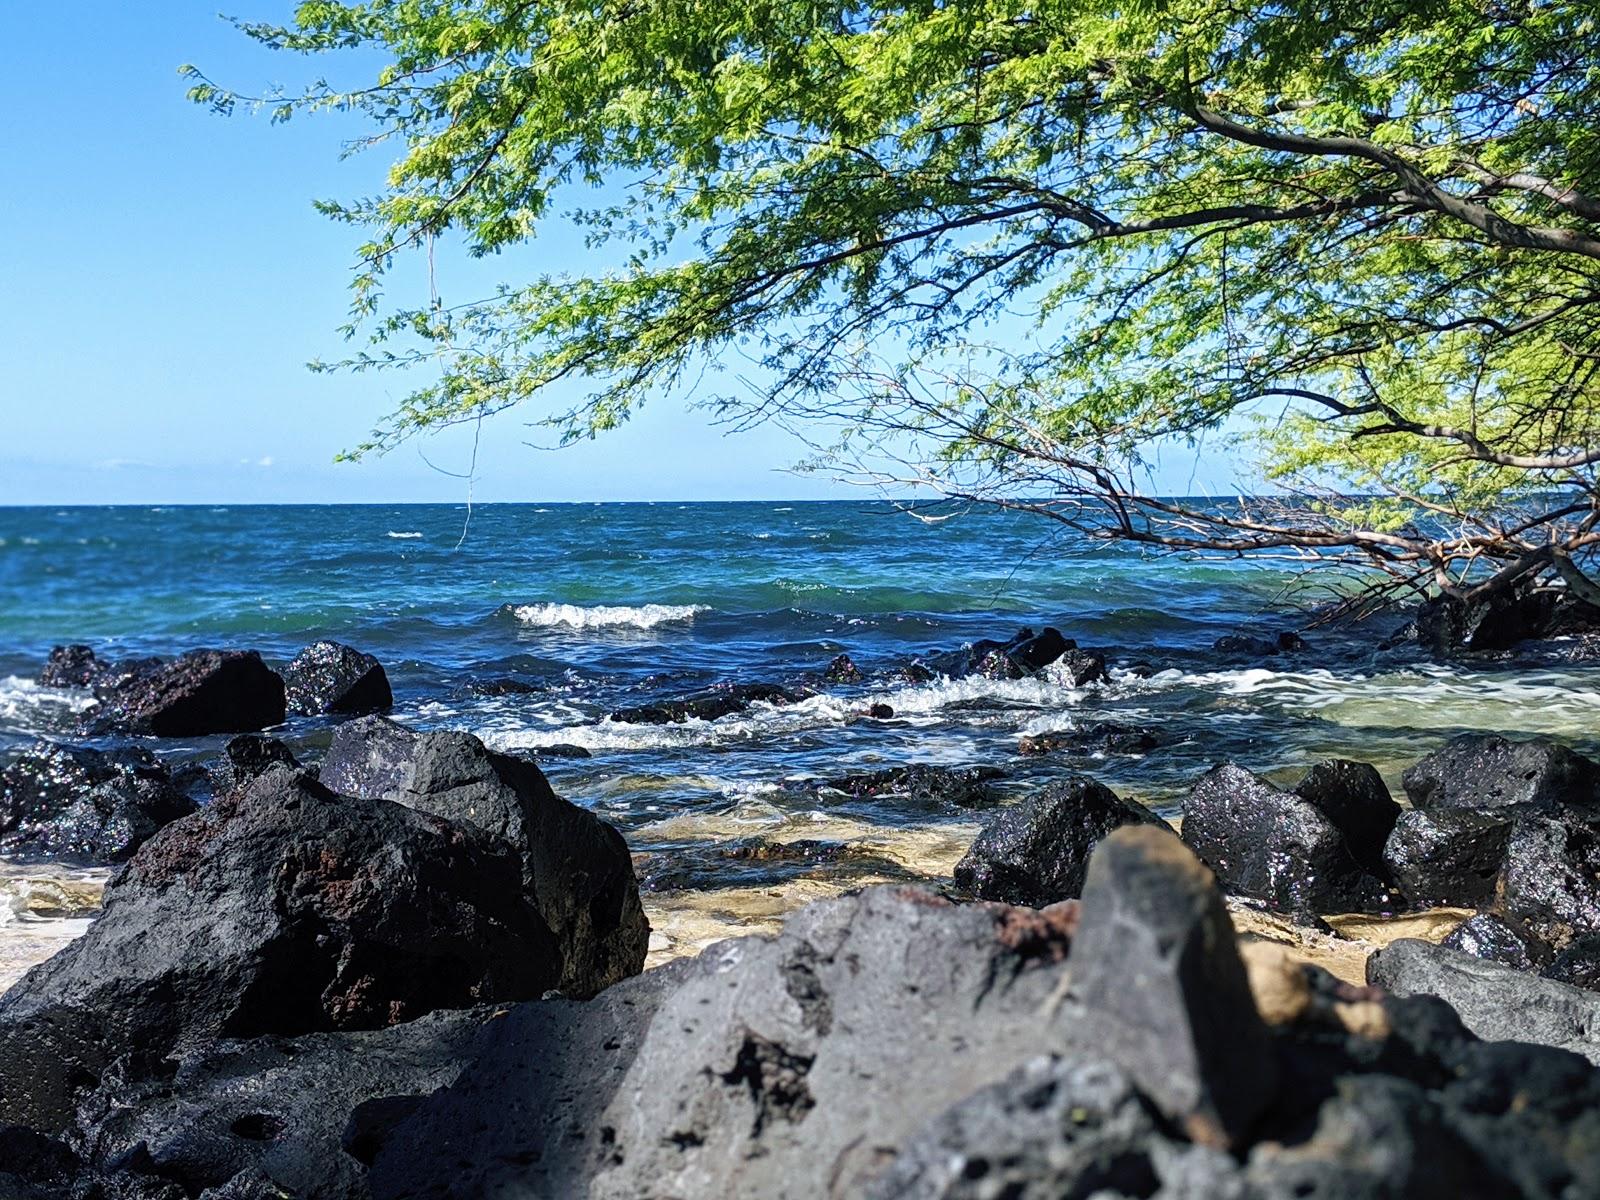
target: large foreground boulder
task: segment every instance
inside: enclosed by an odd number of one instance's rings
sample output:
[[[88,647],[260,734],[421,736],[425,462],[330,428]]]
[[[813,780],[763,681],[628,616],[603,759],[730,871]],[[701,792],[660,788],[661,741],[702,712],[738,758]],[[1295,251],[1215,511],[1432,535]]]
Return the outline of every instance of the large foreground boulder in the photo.
[[[1164,825],[1160,818],[1137,803],[1121,799],[1103,785],[1086,776],[1076,775],[1044,787],[1038,794],[1000,812],[988,822],[953,872],[956,885],[981,899],[1034,907],[1080,896],[1093,848],[1114,829],[1131,824]]]
[[[161,827],[196,810],[193,801],[175,786],[169,770],[145,749],[103,751],[40,741],[0,772],[0,852],[87,864],[121,863]]]
[[[103,912],[85,935],[30,972],[0,999],[0,1123],[15,1122],[53,1133],[68,1120],[78,1091],[93,1086],[114,1058],[133,1051],[155,1057],[214,1038],[384,1027],[438,1009],[538,996],[560,979],[561,959],[554,937],[522,892],[520,860],[512,851],[477,831],[385,801],[342,798],[280,767],[204,810],[170,825],[145,844],[106,889]]]
[[[647,952],[649,933],[627,844],[613,827],[555,794],[540,769],[530,762],[489,751],[474,735],[458,732],[417,733],[382,718],[366,717],[339,727],[320,770],[322,784],[343,795],[389,800],[477,828],[510,845],[521,856],[523,885],[558,941],[563,965],[558,986],[566,995],[586,997],[641,970]]]
[[[1369,982],[1396,996],[1430,995],[1440,998],[1454,1010],[1468,1029],[1485,1040],[1526,1042],[1568,1050],[1600,1065],[1600,994],[1527,974],[1511,966],[1415,939],[1399,939],[1369,957],[1366,970]]]
[[[1403,785],[1414,807],[1421,810],[1529,807],[1547,811],[1600,807],[1600,765],[1557,743],[1544,739],[1513,741],[1494,735],[1465,734],[1457,737],[1404,772]]]
[[[306,648],[283,671],[288,708],[306,715],[338,714],[357,715],[387,711],[393,704],[392,691],[385,669],[375,657],[338,642],[321,640]]]
[[[95,691],[101,703],[87,715],[92,729],[175,737],[257,731],[283,723],[287,712],[283,679],[265,666],[257,652],[202,649],[189,652],[169,662],[145,661],[100,676]]]
[[[139,1072],[137,1058],[119,1064],[79,1106],[75,1141],[93,1161],[130,1163],[147,1176],[176,1181],[187,1197],[234,1182],[266,1183],[297,1200],[362,1200],[369,1195],[366,1164],[375,1139],[433,1091],[450,1083],[470,1060],[485,1029],[504,1008],[438,1011],[402,1025],[379,1030],[314,1033],[295,1038],[265,1036],[245,1041],[224,1040],[188,1051],[158,1070]]]
[[[1213,768],[1196,782],[1184,803],[1182,838],[1213,871],[1227,893],[1264,901],[1280,911],[1317,913],[1379,910],[1394,904],[1386,886],[1362,864],[1374,856],[1373,837],[1386,823],[1391,827],[1400,810],[1384,791],[1380,797],[1357,772],[1312,772],[1305,794],[1282,790],[1236,765],[1226,764]],[[1360,786],[1347,792],[1338,788],[1340,774]]]

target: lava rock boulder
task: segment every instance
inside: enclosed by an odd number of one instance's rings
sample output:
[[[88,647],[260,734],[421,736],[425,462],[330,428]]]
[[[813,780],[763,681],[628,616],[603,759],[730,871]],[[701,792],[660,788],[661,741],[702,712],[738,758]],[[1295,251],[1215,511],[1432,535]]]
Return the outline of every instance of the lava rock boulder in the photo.
[[[1546,739],[1513,741],[1494,735],[1463,734],[1405,771],[1402,782],[1414,807],[1427,812],[1442,809],[1484,809],[1523,806],[1552,812],[1575,807],[1594,811],[1600,808],[1600,766],[1566,747]]]
[[[1373,825],[1365,818],[1349,837],[1334,818],[1367,811],[1365,802],[1329,806],[1329,812],[1305,796],[1278,788],[1232,763],[1213,768],[1195,783],[1184,803],[1182,838],[1211,869],[1228,893],[1262,901],[1281,912],[1314,912],[1373,911],[1391,906],[1393,901],[1384,883],[1365,869],[1352,851],[1351,844],[1364,845]],[[1311,792],[1322,803],[1329,803],[1319,787]]]
[[[90,729],[178,737],[258,731],[282,723],[287,713],[283,679],[265,666],[258,652],[203,649],[184,654],[169,662],[149,661],[122,665],[120,670],[100,676],[95,690],[100,702],[87,716]]]
[[[166,828],[144,844],[105,891],[103,911],[83,936],[31,971],[0,999],[0,1119],[52,1133],[64,1127],[79,1091],[93,1086],[113,1059],[134,1050],[157,1057],[210,1039],[387,1026],[434,1010],[539,996],[559,981],[562,963],[555,937],[523,893],[518,855],[478,831],[386,801],[338,797],[304,777],[280,768]]]
[[[1512,809],[1471,810],[1442,808],[1433,810],[1409,809],[1399,816],[1383,850],[1383,862],[1390,876],[1414,907],[1447,905],[1472,907],[1486,902],[1493,897],[1515,821]]]
[[[1139,804],[1119,798],[1111,790],[1087,776],[1077,775],[1045,787],[1036,795],[1000,811],[990,819],[954,871],[955,885],[981,899],[1039,908],[1081,894],[1092,851],[1111,831],[1126,825],[1165,825],[1157,816]]]
[[[89,646],[81,644],[55,646],[50,652],[47,661],[38,678],[38,682],[44,686],[63,688],[85,688],[91,686],[106,668]]]
[[[213,793],[219,796],[242,786],[278,766],[298,769],[301,765],[287,745],[279,739],[246,733],[233,738],[226,744],[222,757],[212,765],[209,772]]]
[[[320,769],[322,783],[347,796],[385,799],[479,829],[512,847],[522,859],[523,886],[559,942],[563,967],[558,988],[570,996],[588,996],[642,969],[650,936],[629,851],[618,830],[556,794],[536,764],[488,750],[479,739],[467,733],[443,731],[419,734],[379,717],[363,717],[338,727]]]
[[[21,856],[34,856],[85,864],[112,864],[124,861],[144,842],[165,825],[196,810],[194,802],[176,786],[167,767],[144,749],[105,751],[39,741],[0,772],[0,851]]]
[[[787,785],[793,790],[846,796],[853,800],[889,801],[921,807],[975,809],[992,807],[1000,801],[994,785],[1005,777],[1002,769],[981,765],[957,767],[915,763],[818,781],[809,780]]]
[[[337,714],[358,715],[387,711],[393,704],[392,692],[385,669],[375,657],[338,642],[321,640],[304,649],[283,672],[287,704],[290,710],[307,715]]]

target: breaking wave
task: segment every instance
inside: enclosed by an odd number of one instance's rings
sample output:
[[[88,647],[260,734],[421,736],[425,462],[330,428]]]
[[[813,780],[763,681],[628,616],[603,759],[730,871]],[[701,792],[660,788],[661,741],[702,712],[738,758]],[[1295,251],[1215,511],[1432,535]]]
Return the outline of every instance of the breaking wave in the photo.
[[[708,606],[648,604],[640,606],[585,606],[570,604],[546,603],[512,607],[512,614],[524,624],[539,627],[566,627],[578,629],[617,628],[651,629],[664,624],[692,622],[697,615],[709,611]]]

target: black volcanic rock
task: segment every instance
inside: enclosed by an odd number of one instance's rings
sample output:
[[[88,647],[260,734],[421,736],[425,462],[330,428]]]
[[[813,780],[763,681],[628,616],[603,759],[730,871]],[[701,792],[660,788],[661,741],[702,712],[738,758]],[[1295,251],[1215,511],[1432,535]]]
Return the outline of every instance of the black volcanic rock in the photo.
[[[323,639],[306,648],[285,669],[283,674],[289,710],[308,715],[332,713],[356,715],[387,711],[393,704],[392,690],[384,668],[376,658],[343,644]]]
[[[1314,763],[1290,789],[1312,804],[1340,831],[1353,858],[1368,872],[1381,878],[1386,872],[1383,857],[1385,845],[1402,811],[1375,768],[1368,763],[1339,759],[1328,759]]]
[[[1004,778],[1004,772],[998,768],[982,765],[954,767],[931,764],[909,764],[823,780],[807,780],[785,785],[792,790],[841,793],[855,799],[900,800],[912,805],[969,809],[993,807],[1000,798],[991,785]]]
[[[1505,809],[1474,810],[1441,808],[1429,811],[1410,809],[1401,814],[1384,848],[1384,862],[1390,876],[1412,904],[1419,907],[1442,905],[1473,907],[1492,898],[1504,862],[1514,822],[1514,811]]]
[[[362,717],[338,727],[321,768],[321,781],[339,794],[390,800],[478,828],[510,845],[522,858],[524,887],[560,943],[563,966],[559,987],[570,996],[587,996],[641,970],[650,936],[627,846],[615,828],[554,793],[540,769],[531,762],[489,751],[474,735],[458,732],[416,733],[381,717]]]
[[[1600,933],[1600,829],[1570,814],[1555,816],[1524,816],[1516,822],[1505,850],[1505,864],[1499,881],[1499,899],[1504,913],[1559,948],[1577,934]]]
[[[0,852],[94,864],[121,863],[162,826],[194,811],[194,802],[175,786],[168,768],[143,749],[103,751],[39,741],[0,772]]]
[[[1318,804],[1295,792],[1283,791],[1238,766],[1227,764],[1213,768],[1196,782],[1185,801],[1181,837],[1214,871],[1226,892],[1263,901],[1281,912],[1313,912],[1372,911],[1392,903],[1384,885],[1364,868],[1351,851],[1349,837]],[[1341,816],[1348,810],[1331,806]]]
[[[1449,949],[1525,971],[1534,970],[1541,961],[1549,957],[1548,949],[1521,928],[1492,912],[1480,912],[1467,919],[1439,943]]]
[[[1428,811],[1440,809],[1482,809],[1525,805],[1550,812],[1574,806],[1592,809],[1600,805],[1600,766],[1567,748],[1545,739],[1513,741],[1494,735],[1463,734],[1408,769],[1403,776],[1404,787],[1415,808]]]
[[[41,685],[62,688],[71,687],[82,688],[91,686],[106,667],[90,647],[82,644],[58,645],[50,651],[47,662],[37,680]]]
[[[106,889],[102,913],[85,933],[0,996],[0,1122],[24,1123],[47,1133],[64,1128],[80,1090],[92,1088],[114,1058],[133,1051],[156,1057],[215,1038],[383,1027],[439,1009],[538,996],[559,981],[562,964],[556,939],[522,892],[518,856],[481,833],[389,802],[341,797],[280,767],[205,809],[170,825],[144,844]]]
[[[752,703],[761,702],[780,706],[794,703],[805,698],[806,692],[774,684],[757,683],[753,684],[725,684],[686,696],[642,705],[620,708],[609,713],[607,719],[615,722],[653,725],[682,723],[692,720],[711,721],[747,710]]]
[[[100,704],[86,716],[92,729],[176,737],[252,732],[282,723],[286,715],[284,680],[265,666],[257,652],[204,649],[188,652],[169,662],[154,660],[119,665],[95,681]]]
[[[1159,817],[1135,802],[1124,800],[1090,777],[1078,775],[1051,784],[1022,802],[1001,810],[990,819],[953,872],[956,885],[981,899],[1037,907],[1080,896],[1093,848],[1113,830],[1129,824],[1163,825]]]
[[[1151,728],[1129,727],[1109,722],[1099,722],[1087,728],[1050,731],[1022,736],[1018,741],[1017,752],[1023,755],[1043,755],[1055,753],[1076,754],[1141,754],[1162,745],[1161,735]]]
[[[244,785],[277,766],[297,768],[301,765],[285,743],[278,739],[254,734],[243,734],[233,738],[225,745],[222,757],[211,766],[210,777],[214,792],[219,795]]]

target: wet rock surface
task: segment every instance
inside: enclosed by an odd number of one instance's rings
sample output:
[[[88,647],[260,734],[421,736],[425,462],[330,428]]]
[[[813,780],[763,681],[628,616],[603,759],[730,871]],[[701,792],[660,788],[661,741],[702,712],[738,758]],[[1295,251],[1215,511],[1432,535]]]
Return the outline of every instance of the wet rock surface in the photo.
[[[1383,850],[1383,863],[1389,875],[1413,906],[1454,905],[1471,907],[1489,900],[1494,894],[1514,824],[1514,815],[1506,810],[1408,810],[1399,816]]]
[[[1369,848],[1371,831],[1382,823],[1371,809],[1374,797],[1358,796],[1333,802],[1328,794],[1332,789],[1325,778],[1311,790],[1317,801],[1279,788],[1231,763],[1213,768],[1197,781],[1185,800],[1182,838],[1215,873],[1227,892],[1260,900],[1280,911],[1344,912],[1381,910],[1394,902],[1383,882],[1365,869],[1352,851],[1352,843]],[[1348,834],[1335,820],[1348,820],[1356,818]]]
[[[385,801],[336,797],[312,781],[280,768],[156,834],[106,889],[103,912],[85,935],[33,970],[0,999],[0,1119],[52,1132],[65,1126],[78,1093],[93,1086],[114,1058],[132,1050],[154,1055],[212,1038],[382,1027],[439,1009],[538,995],[559,981],[562,965],[556,940],[520,888],[520,864],[515,853],[473,830]]]
[[[191,651],[170,661],[148,660],[119,664],[95,678],[98,705],[85,716],[87,726],[93,730],[175,737],[259,731],[282,723],[287,713],[283,679],[266,667],[256,651],[202,649]]]
[[[1545,739],[1514,741],[1492,735],[1465,734],[1454,739],[1404,772],[1403,785],[1414,807],[1429,812],[1441,809],[1484,809],[1521,806],[1552,812],[1574,807],[1595,808],[1600,805],[1600,766],[1562,745]]]
[[[311,716],[332,713],[356,715],[386,711],[394,704],[391,688],[385,669],[375,657],[338,642],[322,640],[306,648],[283,671],[288,709]]]
[[[1525,930],[1492,912],[1474,914],[1447,936],[1440,944],[1448,949],[1525,971],[1533,970],[1550,956],[1550,951]]]
[[[836,880],[852,875],[911,879],[911,874],[898,862],[844,842],[818,839],[798,839],[780,842],[758,837],[634,856],[634,865],[642,892],[704,891],[761,884],[765,886],[815,876]]]
[[[1498,886],[1502,910],[1553,945],[1562,946],[1577,934],[1600,932],[1600,829],[1568,813],[1558,816],[1524,816],[1516,822],[1506,848],[1505,863]]]
[[[1037,907],[1081,895],[1092,850],[1114,829],[1131,824],[1165,825],[1159,818],[1139,804],[1119,798],[1110,789],[1085,776],[1076,776],[1049,785],[1020,803],[1004,809],[990,819],[954,872],[955,885],[981,899]]]
[[[1001,769],[987,766],[951,767],[928,764],[911,764],[823,780],[800,781],[784,784],[792,790],[804,790],[816,793],[824,801],[830,793],[856,799],[894,798],[918,806],[976,809],[993,807],[1001,798],[994,785],[1006,777]]]
[[[221,795],[244,785],[277,766],[298,769],[301,765],[287,745],[279,739],[253,734],[245,734],[230,739],[218,761],[211,766],[210,783],[215,794]]]
[[[168,768],[145,749],[104,751],[40,741],[0,771],[0,852],[25,857],[41,857],[81,864],[110,864],[122,862],[163,826],[196,810],[194,802],[177,787]]]
[[[726,716],[745,711],[754,703],[764,703],[778,706],[797,703],[809,694],[799,689],[765,683],[725,684],[686,696],[643,705],[620,708],[608,713],[607,720],[621,723],[659,725],[682,723],[692,720],[713,721]]]
[[[1212,647],[1215,652],[1237,658],[1269,658],[1306,649],[1306,641],[1293,631],[1281,631],[1275,634],[1243,633],[1228,635],[1216,640]]]
[[[568,995],[587,996],[642,969],[649,935],[629,852],[619,832],[592,814],[556,795],[534,763],[489,751],[477,737],[460,732],[417,733],[377,716],[346,722],[337,729],[321,768],[322,783],[342,795],[388,800],[484,831],[513,848],[522,861],[524,889],[559,942],[563,965],[559,986]]]
[[[1086,728],[1054,731],[1025,735],[1018,740],[1017,753],[1029,756],[1056,754],[1143,754],[1162,745],[1161,735],[1153,729],[1126,726],[1108,722],[1100,722]]]
[[[82,688],[91,686],[106,667],[91,648],[85,644],[57,645],[49,653],[47,661],[38,678],[40,685],[54,687],[73,687]]]

